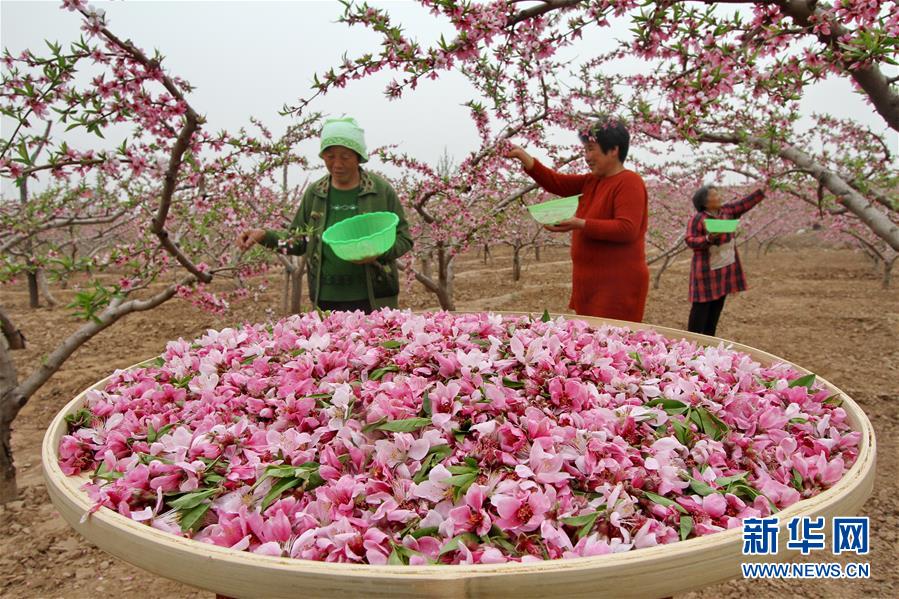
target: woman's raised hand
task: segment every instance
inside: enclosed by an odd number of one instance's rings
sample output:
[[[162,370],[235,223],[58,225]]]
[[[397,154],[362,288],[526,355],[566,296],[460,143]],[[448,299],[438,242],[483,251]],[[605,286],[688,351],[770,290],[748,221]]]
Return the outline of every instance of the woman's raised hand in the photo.
[[[243,251],[248,249],[263,239],[266,231],[262,229],[247,229],[240,233],[237,240],[238,247]]]
[[[527,153],[524,149],[513,144],[506,153],[506,158],[513,158],[519,160],[522,165],[526,170],[530,170],[534,164],[534,158]]]

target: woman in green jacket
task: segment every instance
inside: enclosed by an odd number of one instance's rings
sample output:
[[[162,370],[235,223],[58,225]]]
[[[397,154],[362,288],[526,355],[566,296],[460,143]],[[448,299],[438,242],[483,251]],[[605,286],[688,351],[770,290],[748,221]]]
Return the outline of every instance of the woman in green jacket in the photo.
[[[397,307],[399,288],[399,272],[395,261],[413,247],[403,209],[392,186],[383,178],[360,167],[368,158],[363,131],[352,117],[325,121],[321,136],[320,154],[329,174],[308,187],[288,231],[253,229],[243,231],[237,240],[240,249],[247,249],[256,243],[294,255],[306,255],[310,298],[314,306],[324,310],[362,310],[367,313],[382,307]],[[322,240],[323,231],[334,224],[357,214],[380,211],[395,212],[399,218],[394,246],[385,253],[354,262],[348,262],[338,258]]]

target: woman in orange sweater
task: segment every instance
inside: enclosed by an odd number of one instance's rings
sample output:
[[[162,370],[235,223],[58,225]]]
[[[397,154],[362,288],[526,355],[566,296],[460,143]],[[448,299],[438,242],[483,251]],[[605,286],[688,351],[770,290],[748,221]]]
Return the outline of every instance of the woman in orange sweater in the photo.
[[[649,283],[649,274],[645,256],[645,238],[648,214],[648,198],[645,184],[640,176],[623,165],[629,150],[629,131],[618,120],[604,119],[593,124],[587,133],[580,135],[590,174],[573,175],[558,173],[543,165],[520,147],[514,146],[506,156],[520,160],[525,171],[545,190],[561,196],[581,195],[575,217],[545,228],[555,232],[572,232],[571,255],[573,264],[571,297],[569,307],[579,314],[638,322],[642,321]]]

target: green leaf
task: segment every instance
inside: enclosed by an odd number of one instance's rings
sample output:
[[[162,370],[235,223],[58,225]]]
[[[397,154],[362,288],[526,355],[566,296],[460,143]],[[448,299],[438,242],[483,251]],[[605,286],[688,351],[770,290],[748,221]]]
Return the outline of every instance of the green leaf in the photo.
[[[795,468],[793,468],[792,471],[791,483],[799,492],[803,491],[804,489],[803,481],[801,473]]]
[[[582,526],[590,522],[595,522],[599,512],[595,511],[591,513],[582,515],[562,518],[561,520],[564,524],[576,527]]]
[[[287,464],[283,464],[281,465],[271,465],[266,468],[263,478],[268,477],[283,478],[296,476],[297,467]]]
[[[672,507],[683,514],[687,513],[685,508],[675,501],[648,491],[643,491],[644,495],[654,503],[667,507]]]
[[[122,478],[125,473],[121,472],[108,470],[105,463],[101,462],[98,467],[94,475],[95,477],[110,481]]]
[[[477,478],[478,473],[470,473],[472,474],[467,474],[450,477],[443,482],[447,482],[451,479],[457,479],[452,484],[452,489],[453,501],[458,501],[467,491]]]
[[[395,547],[389,556],[387,564],[390,565],[406,565],[406,563],[403,559],[398,552]]]
[[[432,447],[422,462],[422,466],[418,471],[413,478],[413,482],[420,483],[427,479],[430,470],[446,457],[452,453],[452,448],[448,445],[443,444]]]
[[[389,340],[381,343],[380,345],[385,348],[390,349],[396,349],[401,347],[406,343],[398,340]]]
[[[521,389],[525,387],[524,382],[518,381],[513,380],[507,377],[503,377],[502,382],[505,387],[516,389]]]
[[[727,492],[750,501],[763,494],[762,493],[747,483],[739,481],[734,483],[728,487]]]
[[[301,483],[303,479],[297,478],[285,478],[275,484],[265,496],[261,505],[261,512],[265,512],[268,507],[286,491],[295,487]]]
[[[320,485],[323,481],[319,475],[318,470],[320,466],[318,462],[308,462],[297,466],[285,464],[268,466],[263,475],[254,483],[253,488],[255,488],[263,482],[267,477],[278,478],[285,480],[297,480],[297,484],[304,482],[304,488],[308,490]],[[276,483],[276,486],[282,483]]]
[[[203,478],[204,482],[209,484],[218,485],[222,483],[226,480],[224,476],[213,472],[204,473]]]
[[[843,404],[843,400],[838,394],[834,394],[825,399],[822,403],[824,404],[831,405],[838,407]]]
[[[788,387],[793,388],[802,386],[806,387],[811,390],[816,379],[816,375],[812,373],[799,378],[795,379],[789,383]]]
[[[477,477],[479,473],[473,472],[469,473],[459,474],[444,479],[443,483],[455,487],[468,487]]]
[[[670,415],[677,415],[682,414],[688,410],[689,406],[686,404],[677,400],[662,398],[657,398],[645,404],[648,407],[661,406],[664,411]]]
[[[170,507],[179,510],[189,510],[199,505],[207,499],[211,498],[219,492],[219,488],[212,488],[188,493],[183,495],[172,501],[168,502]]]
[[[601,513],[601,510],[597,510],[592,513],[588,514],[565,518],[561,519],[563,523],[574,527],[579,527],[579,529],[576,533],[576,537],[580,539],[590,534],[594,527],[597,520]]]
[[[691,408],[687,413],[687,422],[692,421],[698,428],[701,432],[703,430],[701,417],[698,411]]]
[[[471,432],[470,430],[457,430],[452,433],[457,443],[464,443],[465,439]]]
[[[641,356],[638,351],[628,352],[628,356],[632,358],[636,364],[636,365],[640,370],[645,372],[646,370],[642,362]]]
[[[82,427],[90,427],[93,419],[93,415],[89,409],[85,408],[81,408],[73,413],[66,415],[64,418],[69,428],[70,432],[75,429]]]
[[[670,422],[675,431],[675,435],[679,442],[686,446],[692,445],[693,433],[686,424],[673,418]]]
[[[413,477],[413,481],[417,484],[424,482],[434,465],[435,455],[430,453],[422,460],[420,468]]]
[[[519,555],[520,553],[512,543],[500,533],[495,535],[491,529],[491,533],[488,537],[489,542],[501,548],[511,555]]]
[[[469,533],[463,533],[454,537],[444,545],[438,553],[438,557],[459,549],[459,543],[464,541],[471,542],[475,542],[478,540],[475,534]]]
[[[748,472],[742,472],[737,474],[725,477],[720,477],[716,479],[716,483],[721,487],[726,487],[730,485],[735,482],[744,480],[748,474]]]
[[[320,465],[318,462],[307,462],[294,467],[295,469],[295,476],[300,477],[307,477],[313,474],[318,472]]]
[[[448,444],[441,444],[431,447],[429,452],[435,455],[438,461],[440,461],[452,454],[453,450]]]
[[[484,348],[488,348],[493,344],[487,339],[480,338],[476,336],[470,336],[470,340],[472,343]]]
[[[172,430],[176,426],[181,423],[177,422],[167,424],[160,428],[157,432],[157,439],[160,438]]]
[[[412,532],[411,535],[414,539],[419,539],[426,536],[437,536],[439,532],[438,527],[424,527],[426,528],[421,528]]]
[[[541,318],[542,323],[543,322],[547,322],[551,321],[551,317],[548,311],[548,309],[545,309]]]
[[[477,464],[474,465],[466,463],[467,464],[461,465],[450,466],[446,469],[453,474],[469,474],[474,472],[478,472],[479,468]]]
[[[207,512],[211,508],[211,503],[202,503],[192,508],[179,511],[179,518],[181,529],[185,532],[189,530],[195,532],[202,526],[203,520]]]
[[[373,422],[367,424],[362,427],[361,432],[369,432],[376,429],[381,425],[388,421],[386,418],[381,418]]]
[[[429,396],[429,392],[425,391],[422,398],[422,411],[429,419],[432,415],[432,404]]]
[[[148,443],[152,443],[156,441],[157,437],[157,432],[153,427],[152,423],[148,423],[148,430],[147,434],[146,439]]]
[[[411,418],[407,419],[387,421],[375,427],[378,430],[382,430],[392,432],[411,432],[427,426],[431,424],[431,418]]]
[[[687,515],[683,515],[680,517],[679,528],[680,538],[682,541],[687,539],[693,528],[694,523],[692,517]]]
[[[718,492],[712,487],[706,483],[688,476],[687,479],[689,480],[690,486],[695,492],[701,496],[707,496]]]
[[[699,422],[698,425],[702,431],[717,441],[722,439],[729,431],[728,426],[719,418],[703,407],[696,407],[693,413],[698,415]]]
[[[165,364],[165,360],[161,357],[157,357],[152,362],[154,366],[159,367],[163,367]]]
[[[384,375],[390,372],[398,372],[399,368],[395,365],[391,365],[389,366],[377,369],[371,372],[369,376],[369,380],[379,381]]]

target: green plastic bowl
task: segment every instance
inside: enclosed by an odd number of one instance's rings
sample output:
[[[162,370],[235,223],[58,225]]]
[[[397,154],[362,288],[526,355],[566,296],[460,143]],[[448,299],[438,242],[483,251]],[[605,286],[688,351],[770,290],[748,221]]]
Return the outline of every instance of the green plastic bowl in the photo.
[[[394,245],[399,218],[394,212],[374,212],[354,216],[334,224],[324,231],[322,240],[329,245],[336,256],[346,261],[354,261],[381,255],[390,249]]]
[[[736,231],[739,223],[739,219],[715,219],[705,218],[705,224],[706,230],[710,233],[732,233]]]
[[[579,196],[572,196],[561,198],[529,206],[527,208],[533,218],[540,223],[546,225],[552,225],[571,218],[574,216],[578,206]]]

